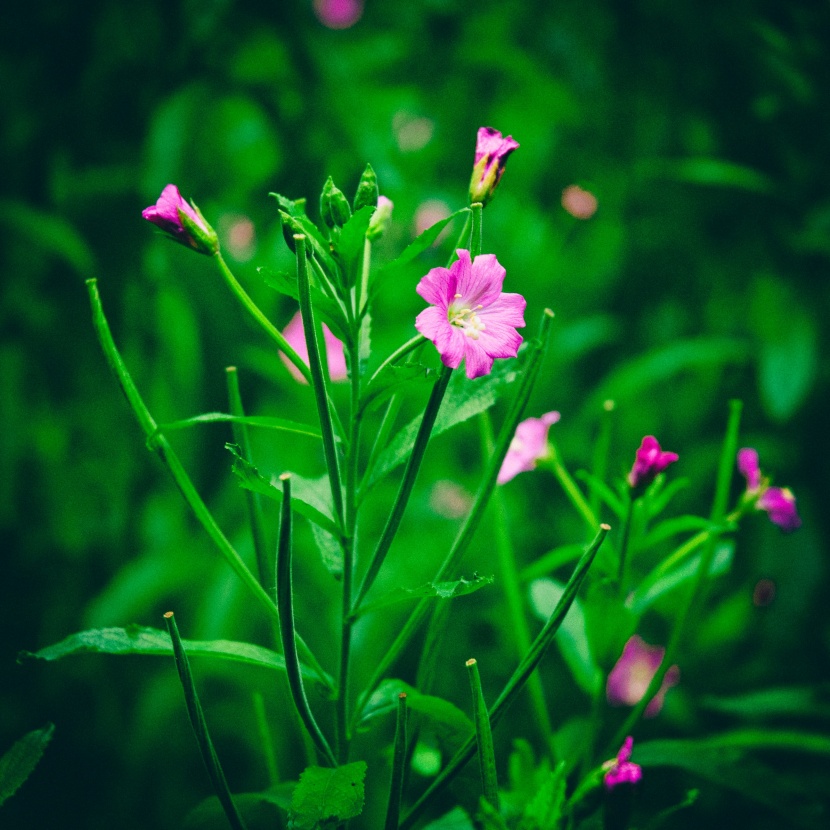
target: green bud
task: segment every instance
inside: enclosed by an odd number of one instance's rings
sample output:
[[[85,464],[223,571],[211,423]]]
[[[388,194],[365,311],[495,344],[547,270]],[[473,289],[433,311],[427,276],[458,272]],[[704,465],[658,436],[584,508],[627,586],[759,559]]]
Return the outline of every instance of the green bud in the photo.
[[[351,218],[351,210],[344,194],[335,186],[331,177],[328,177],[321,194],[320,205],[321,218],[327,227],[331,230],[342,227]]]
[[[371,165],[367,164],[359,182],[353,204],[355,213],[366,205],[377,206],[379,193],[377,177]]]

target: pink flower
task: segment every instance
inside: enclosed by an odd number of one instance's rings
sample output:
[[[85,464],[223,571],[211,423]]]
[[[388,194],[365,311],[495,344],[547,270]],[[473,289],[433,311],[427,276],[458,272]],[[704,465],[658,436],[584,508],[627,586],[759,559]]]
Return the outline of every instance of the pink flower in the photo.
[[[628,736],[617,754],[616,758],[605,762],[601,767],[605,772],[603,779],[604,784],[607,790],[611,790],[620,784],[635,784],[642,779],[642,770],[639,765],[630,761],[633,747],[633,738]]]
[[[645,489],[659,473],[666,469],[668,465],[678,460],[679,456],[675,453],[662,451],[656,438],[652,436],[645,436],[636,454],[635,462],[628,476],[629,485],[633,489]]]
[[[586,220],[592,217],[598,208],[598,202],[596,196],[589,191],[584,189],[577,185],[570,185],[563,190],[561,200],[562,207],[570,214],[574,217],[581,220]]]
[[[520,146],[511,136],[504,138],[500,132],[490,127],[481,127],[478,131],[476,145],[474,167],[470,184],[470,201],[487,204],[491,199],[503,173],[509,155]]]
[[[792,532],[801,526],[801,520],[797,512],[795,495],[787,488],[769,487],[766,478],[762,476],[759,464],[757,451],[751,448],[743,448],[738,452],[737,461],[738,469],[747,481],[746,497],[755,499],[755,508],[766,512],[771,521],[786,532]]]
[[[466,359],[466,377],[473,379],[491,372],[494,358],[516,357],[522,338],[515,328],[525,326],[523,314],[527,302],[520,294],[501,292],[506,271],[492,254],[478,256],[472,263],[469,250],[458,249],[458,258],[449,269],[441,267],[431,269],[420,281],[416,290],[431,306],[419,314],[415,324],[418,331],[434,343],[445,366],[456,368]]]
[[[553,411],[543,415],[539,418],[529,418],[520,423],[503,462],[497,478],[498,484],[504,484],[520,473],[534,469],[538,461],[544,458],[548,453],[548,446],[547,437],[550,426],[560,420],[560,412]]]
[[[351,27],[359,20],[363,12],[363,0],[314,0],[313,7],[316,15],[322,24],[332,29],[343,29]]]
[[[343,344],[329,329],[324,322],[322,326],[326,349],[329,373],[331,380],[335,382],[344,380],[348,377]],[[304,362],[308,365],[309,361],[308,351],[301,314],[298,310],[282,333],[288,342]],[[306,384],[307,382],[300,372],[288,359],[284,354],[280,353],[280,357],[293,377],[300,383]]]
[[[198,210],[182,197],[176,185],[168,184],[161,193],[155,205],[149,206],[142,211],[142,217],[154,224],[172,239],[201,253],[212,255],[218,251],[218,241],[215,233]]]
[[[614,706],[625,705],[634,706],[641,700],[662,662],[666,650],[662,647],[650,645],[634,634],[626,643],[622,654],[609,674],[606,687],[606,696],[609,703]],[[676,665],[669,668],[659,691],[649,703],[644,713],[646,717],[654,717],[661,711],[666,692],[679,681],[679,669]]]

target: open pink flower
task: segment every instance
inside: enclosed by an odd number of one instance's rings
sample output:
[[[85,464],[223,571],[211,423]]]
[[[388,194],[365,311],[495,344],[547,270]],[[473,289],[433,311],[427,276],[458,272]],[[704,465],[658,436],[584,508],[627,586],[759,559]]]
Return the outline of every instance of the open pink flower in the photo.
[[[343,343],[330,330],[323,322],[322,327],[326,350],[329,373],[331,380],[335,382],[346,380],[348,376]],[[283,331],[283,335],[302,360],[308,365],[309,361],[308,349],[305,337],[303,323],[299,310]],[[284,354],[280,353],[280,357],[292,376],[300,383],[307,384],[306,380],[300,372],[288,359]]]
[[[797,512],[795,495],[787,488],[770,487],[760,469],[757,451],[751,448],[743,448],[738,452],[737,461],[738,469],[747,481],[747,498],[756,498],[755,507],[766,512],[771,521],[786,532],[792,532],[801,526],[801,520]]]
[[[441,267],[431,269],[420,281],[416,290],[431,306],[419,314],[415,324],[418,331],[434,343],[445,365],[455,369],[465,359],[467,377],[472,379],[490,373],[495,358],[516,357],[522,338],[515,328],[525,326],[523,314],[527,301],[519,294],[501,292],[506,271],[492,254],[478,256],[472,261],[468,250],[458,249],[458,258],[449,269]]]
[[[142,217],[154,224],[172,239],[201,253],[212,255],[218,250],[218,241],[215,233],[196,209],[182,197],[177,186],[169,183],[161,193],[155,205],[149,206],[142,211]]]
[[[606,686],[606,696],[609,703],[614,706],[626,705],[634,706],[641,700],[662,662],[666,650],[662,647],[649,645],[635,634],[626,643],[622,654],[609,674]],[[665,676],[659,691],[649,703],[644,713],[646,717],[655,717],[662,708],[666,692],[679,681],[679,669],[676,665],[669,668]]]
[[[490,127],[482,127],[478,130],[476,146],[474,166],[470,184],[470,201],[487,204],[491,199],[503,173],[509,155],[520,146],[510,135],[504,138],[500,132]]]
[[[642,770],[639,765],[630,761],[633,747],[633,738],[628,736],[617,754],[616,758],[605,762],[602,767],[605,772],[603,782],[607,790],[611,790],[620,784],[635,784],[642,779]]]
[[[497,478],[497,483],[504,484],[520,473],[534,469],[538,461],[544,458],[548,453],[548,432],[551,425],[559,421],[561,413],[553,411],[542,415],[541,418],[530,418],[523,421],[518,425],[515,435],[508,449]]]
[[[679,456],[673,452],[662,451],[658,441],[654,436],[644,436],[640,446],[636,453],[635,462],[628,476],[629,485],[633,489],[645,489],[659,473],[666,469],[668,465],[678,460]]]

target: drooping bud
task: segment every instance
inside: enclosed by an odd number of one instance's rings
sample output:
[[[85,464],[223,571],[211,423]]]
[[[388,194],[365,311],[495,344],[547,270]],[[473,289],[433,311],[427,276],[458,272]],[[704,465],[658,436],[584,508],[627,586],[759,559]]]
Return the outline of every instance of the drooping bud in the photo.
[[[321,217],[326,226],[331,230],[342,227],[351,216],[351,210],[344,194],[335,186],[330,176],[324,186],[320,200],[320,207]]]
[[[142,211],[142,217],[154,224],[170,238],[200,253],[211,256],[218,252],[219,248],[218,238],[214,230],[207,222],[195,204],[189,203],[182,197],[176,185],[168,184],[161,193],[155,205],[149,206]]]
[[[371,165],[367,164],[359,182],[353,204],[355,213],[367,204],[373,207],[378,207],[379,190],[378,189],[377,177]]]

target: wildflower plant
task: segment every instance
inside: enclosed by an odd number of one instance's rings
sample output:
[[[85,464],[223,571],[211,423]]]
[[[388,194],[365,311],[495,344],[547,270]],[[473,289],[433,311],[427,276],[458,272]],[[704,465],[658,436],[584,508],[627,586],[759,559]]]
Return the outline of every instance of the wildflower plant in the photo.
[[[375,244],[392,220],[392,202],[380,193],[375,172],[367,165],[351,201],[329,177],[319,199],[319,222],[308,213],[306,200],[274,194],[275,216],[294,261],[290,274],[260,270],[262,279],[296,304],[290,323],[270,319],[231,271],[208,220],[171,183],[142,215],[171,239],[211,258],[225,286],[287,368],[284,382],[308,384],[309,411],[248,415],[236,368],[227,369],[228,409],[160,425],[149,410],[111,333],[96,280],[87,281],[95,328],[107,359],[146,438],[208,537],[250,595],[249,611],[271,622],[269,643],[187,640],[189,620],[165,613],[165,629],[151,626],[85,630],[33,655],[48,660],[86,651],[166,655],[175,659],[191,723],[216,799],[192,816],[192,827],[221,813],[233,828],[263,826],[254,807],[270,803],[291,827],[313,830],[344,825],[397,828],[537,828],[590,827],[601,812],[607,826],[626,826],[630,805],[619,793],[648,785],[649,767],[669,763],[670,741],[640,741],[644,715],[658,725],[672,702],[667,690],[680,682],[684,643],[711,581],[728,568],[735,551],[731,538],[744,518],[760,509],[786,531],[800,524],[790,492],[768,486],[753,450],[738,450],[741,403],[731,402],[709,515],[663,518],[680,486],[681,454],[663,450],[655,436],[643,437],[631,470],[607,473],[613,404],[601,411],[595,467],[572,474],[556,434],[559,411],[527,418],[526,406],[538,380],[554,317],[549,309],[526,309],[520,274],[508,274],[483,235],[483,214],[518,143],[485,126],[478,133],[468,205],[420,234],[391,263],[375,264]],[[268,792],[232,793],[188,660],[195,655],[260,666],[286,679],[293,713],[277,726],[311,757],[297,780],[278,776]],[[427,583],[388,585],[389,558],[434,437],[468,419],[478,419],[481,436],[479,483],[447,551],[425,544],[422,555],[433,576]],[[423,670],[447,636],[446,604],[480,590],[494,592],[514,657],[512,666],[493,666],[471,655],[466,664],[471,693],[466,711],[445,698],[439,673]],[[230,471],[245,492],[254,557],[243,558],[197,490],[168,437],[169,432],[222,421],[232,429],[227,447]],[[552,474],[582,530],[524,567],[512,545],[504,490],[520,475]],[[444,266],[433,267],[416,283],[393,288],[416,293],[429,304],[412,321],[411,337],[387,354],[375,354],[371,330],[383,324],[382,277],[423,255],[455,217],[464,224]],[[270,430],[277,441],[311,440],[321,449],[321,479],[263,467],[252,451],[251,430]],[[295,529],[298,522],[309,522],[333,577],[330,595],[313,597],[314,604],[335,603],[311,620],[300,612],[305,586],[293,578],[295,557],[309,554]],[[555,642],[568,668],[586,703],[577,727],[559,718],[538,668]],[[452,731],[438,766],[420,783],[411,773],[420,737]],[[494,528],[486,543],[496,574],[478,574],[464,565],[464,558],[485,521]],[[369,491],[397,478],[384,494],[389,509],[382,527],[367,533],[362,512]],[[337,660],[325,662],[313,646],[331,615]],[[387,636],[366,636],[364,622],[382,621],[393,604],[404,609]],[[448,796],[450,786],[475,756],[479,783]],[[748,487],[729,510],[735,459]],[[278,513],[276,552],[266,546],[271,516]],[[399,413],[421,401],[417,417],[402,425]],[[507,714],[529,706],[534,727]],[[334,382],[347,385],[346,406],[332,393]],[[640,635],[648,632],[667,645],[651,648]],[[533,630],[528,613],[533,603],[542,623]],[[533,585],[545,587],[548,605],[536,600]],[[655,613],[665,598],[671,599],[670,613]],[[508,759],[500,749],[507,738],[514,746]],[[634,437],[619,444],[628,459]]]

